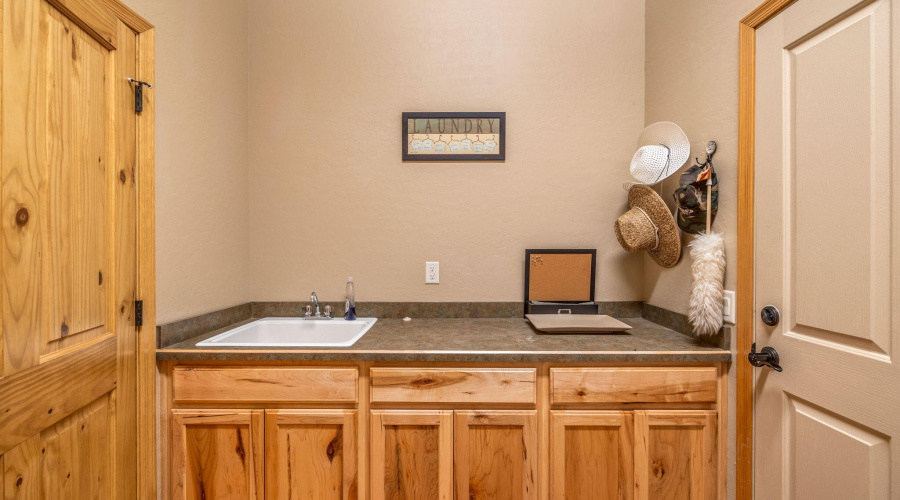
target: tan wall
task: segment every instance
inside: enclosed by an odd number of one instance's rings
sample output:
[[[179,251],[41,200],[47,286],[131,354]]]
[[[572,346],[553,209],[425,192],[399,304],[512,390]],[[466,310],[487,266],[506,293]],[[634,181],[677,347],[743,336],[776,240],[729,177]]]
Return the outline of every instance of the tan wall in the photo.
[[[645,120],[647,124],[662,120],[677,122],[691,139],[693,156],[702,156],[707,140],[716,140],[719,147],[714,160],[719,181],[720,210],[713,228],[725,234],[727,261],[725,289],[734,290],[736,285],[737,232],[736,227],[737,205],[738,89],[738,21],[763,0],[710,1],[706,0],[646,0],[646,45]],[[673,269],[663,270],[647,257],[643,263],[647,303],[687,314],[691,280],[690,257],[686,252],[681,262]],[[729,375],[729,449],[728,498],[734,498],[735,364]],[[671,205],[672,195],[678,184],[678,173],[665,181],[661,188],[662,195]]]
[[[157,97],[156,146],[157,200],[157,254],[158,322],[162,323],[250,301],[247,144],[247,41],[246,2],[242,0],[126,0],[126,4],[156,25],[157,53],[157,76],[153,91]]]
[[[353,2],[329,1],[257,0],[249,11],[250,79],[250,213],[251,270],[254,300],[306,300],[313,289],[327,300],[341,299],[347,275],[356,278],[359,300],[420,301],[521,301],[525,249],[547,247],[598,248],[597,296],[601,300],[642,300],[642,258],[629,256],[617,244],[611,226],[626,202],[621,183],[629,178],[628,164],[644,120],[644,9],[642,0],[579,1],[565,4],[535,0],[516,2]],[[401,163],[400,118],[402,111],[507,111],[507,161],[503,163]],[[424,285],[424,262],[441,261],[441,285]]]

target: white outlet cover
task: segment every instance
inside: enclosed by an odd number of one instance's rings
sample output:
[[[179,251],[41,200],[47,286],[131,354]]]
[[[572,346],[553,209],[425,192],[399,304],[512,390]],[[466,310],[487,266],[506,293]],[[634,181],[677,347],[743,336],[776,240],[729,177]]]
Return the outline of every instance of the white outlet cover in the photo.
[[[735,291],[724,291],[723,308],[723,321],[727,323],[736,324],[736,296]]]
[[[425,284],[439,284],[439,262],[426,262],[425,269]]]

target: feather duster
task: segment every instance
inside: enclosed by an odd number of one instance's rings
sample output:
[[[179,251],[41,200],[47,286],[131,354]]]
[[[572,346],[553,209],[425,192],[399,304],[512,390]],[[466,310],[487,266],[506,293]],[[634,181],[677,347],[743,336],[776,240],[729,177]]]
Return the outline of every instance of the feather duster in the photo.
[[[723,325],[723,310],[724,292],[723,287],[725,268],[725,250],[724,239],[721,234],[709,231],[705,234],[697,235],[689,245],[692,262],[691,268],[693,277],[688,316],[690,322],[693,326],[694,332],[699,335],[715,335]]]

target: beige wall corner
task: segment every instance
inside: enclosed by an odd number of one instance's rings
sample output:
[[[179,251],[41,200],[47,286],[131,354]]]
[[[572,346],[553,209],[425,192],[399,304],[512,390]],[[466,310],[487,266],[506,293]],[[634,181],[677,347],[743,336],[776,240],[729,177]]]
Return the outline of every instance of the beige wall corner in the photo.
[[[715,163],[719,184],[719,212],[713,229],[725,234],[727,262],[725,289],[736,290],[737,237],[738,57],[738,24],[740,19],[759,4],[761,0],[744,0],[725,2],[712,2],[704,0],[646,0],[645,124],[666,120],[679,124],[691,140],[692,157],[703,156],[706,141],[715,140],[718,144]],[[682,260],[674,269],[663,269],[646,257],[644,264],[644,282],[647,302],[676,312],[687,313],[692,275],[689,249],[685,248]],[[735,498],[735,369],[733,364],[729,372],[728,449],[727,499]],[[673,207],[672,195],[678,184],[679,172],[661,184],[661,195]],[[686,245],[691,239],[688,235],[683,241]]]
[[[250,301],[247,136],[247,9],[245,0],[214,1],[210,0],[125,0],[127,5],[156,25],[156,81],[151,92],[156,92],[157,266],[158,323],[162,323]]]

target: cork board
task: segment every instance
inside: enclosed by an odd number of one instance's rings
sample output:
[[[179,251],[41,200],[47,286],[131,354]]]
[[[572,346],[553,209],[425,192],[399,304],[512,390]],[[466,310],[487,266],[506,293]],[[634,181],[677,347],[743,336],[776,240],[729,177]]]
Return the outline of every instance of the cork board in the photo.
[[[593,300],[593,272],[595,252],[587,253],[539,253],[542,251],[527,251],[527,300],[555,302],[565,301],[576,302]]]

